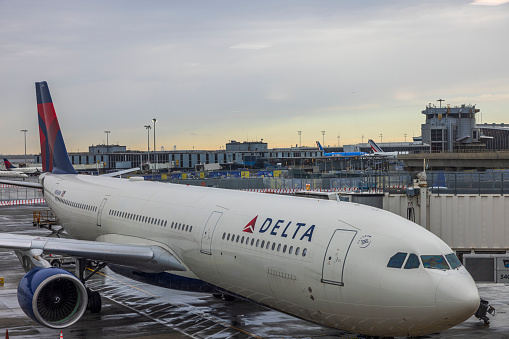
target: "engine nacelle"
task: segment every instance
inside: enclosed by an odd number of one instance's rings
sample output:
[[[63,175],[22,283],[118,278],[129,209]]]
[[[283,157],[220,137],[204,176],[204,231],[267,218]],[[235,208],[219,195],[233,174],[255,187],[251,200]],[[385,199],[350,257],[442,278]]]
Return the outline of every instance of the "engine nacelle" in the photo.
[[[59,329],[70,326],[79,320],[82,316],[86,309],[88,298],[86,288],[76,276],[63,269],[57,268],[49,268],[35,267],[26,274],[21,280],[18,286],[17,295],[19,304],[23,311],[32,319],[47,327]]]

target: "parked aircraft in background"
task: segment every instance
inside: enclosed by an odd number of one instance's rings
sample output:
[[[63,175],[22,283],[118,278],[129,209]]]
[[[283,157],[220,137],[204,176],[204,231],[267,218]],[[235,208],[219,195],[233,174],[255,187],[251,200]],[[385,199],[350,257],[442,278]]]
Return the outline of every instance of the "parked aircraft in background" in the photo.
[[[371,139],[369,139],[368,142],[370,145],[373,152],[373,153],[370,154],[373,155],[390,158],[397,158],[398,153],[399,154],[403,154],[403,153],[395,151],[393,152],[385,152]]]
[[[15,167],[8,159],[4,158],[3,159],[5,166],[5,168],[10,171],[14,171],[21,172],[27,174],[40,174],[42,171],[42,167]]]
[[[123,265],[122,273],[145,282],[172,288],[214,293],[247,299],[319,324],[372,336],[418,336],[443,330],[462,322],[474,314],[480,303],[477,286],[448,245],[424,228],[392,213],[364,205],[320,199],[261,194],[213,188],[78,175],[69,160],[46,82],[37,82],[36,86],[44,173],[39,178],[39,182],[19,185],[43,189],[46,201],[73,239],[45,238],[24,235],[0,234],[0,247],[15,250],[27,273],[18,286],[18,299],[22,308],[29,317],[48,327],[59,328],[70,326],[81,318],[89,302],[92,312],[100,311],[100,295],[86,289],[83,274],[86,259],[101,261],[100,268],[108,263]],[[41,255],[50,253],[78,257],[78,278],[61,268],[52,268]],[[17,184],[12,181],[0,180],[4,183]]]
[[[325,151],[321,144],[317,141],[316,142],[317,146],[320,150],[324,152],[324,156],[328,156],[347,157],[354,157],[366,155],[366,153],[364,152],[325,152]]]
[[[12,171],[8,170],[10,171],[0,171],[0,178],[19,178],[24,179],[28,177],[28,175],[21,172],[16,171]]]

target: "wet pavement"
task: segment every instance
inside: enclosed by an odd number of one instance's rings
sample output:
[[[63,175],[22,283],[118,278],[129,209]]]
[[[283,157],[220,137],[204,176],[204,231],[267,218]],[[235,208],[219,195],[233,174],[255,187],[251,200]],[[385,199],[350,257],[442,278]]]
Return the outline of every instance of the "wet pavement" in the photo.
[[[356,334],[324,327],[257,305],[243,301],[228,301],[216,299],[212,295],[171,290],[144,284],[118,275],[106,268],[96,275],[87,283],[88,287],[101,293],[103,305],[101,313],[93,314],[88,311],[77,324],[63,330],[63,338],[319,338],[356,338]],[[59,338],[60,330],[49,329],[34,322],[25,315],[18,305],[16,293],[17,285],[24,273],[13,251],[0,250],[0,276],[5,279],[4,286],[0,285],[0,338],[8,328],[10,338]],[[509,338],[509,286],[501,284],[479,284],[480,295],[496,308],[496,316],[490,316],[490,327],[473,317],[462,324],[443,332],[421,338]],[[48,209],[42,205],[6,207],[0,208],[0,232],[27,234],[48,235],[50,231],[32,226],[32,211]],[[73,264],[62,267],[73,271]]]

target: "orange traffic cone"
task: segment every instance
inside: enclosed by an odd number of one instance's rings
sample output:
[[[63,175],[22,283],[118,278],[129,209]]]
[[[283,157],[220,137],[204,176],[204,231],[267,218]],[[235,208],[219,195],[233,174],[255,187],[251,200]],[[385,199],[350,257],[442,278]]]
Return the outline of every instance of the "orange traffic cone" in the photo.
[[[60,334],[60,339],[63,339],[63,335],[62,330]]]

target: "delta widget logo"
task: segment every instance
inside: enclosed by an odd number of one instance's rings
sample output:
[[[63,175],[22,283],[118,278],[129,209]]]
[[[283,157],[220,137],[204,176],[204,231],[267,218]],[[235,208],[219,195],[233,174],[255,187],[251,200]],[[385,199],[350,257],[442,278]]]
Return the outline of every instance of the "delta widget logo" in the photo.
[[[255,233],[254,232],[256,221],[258,216],[256,216],[244,227],[243,232],[251,233]]]

